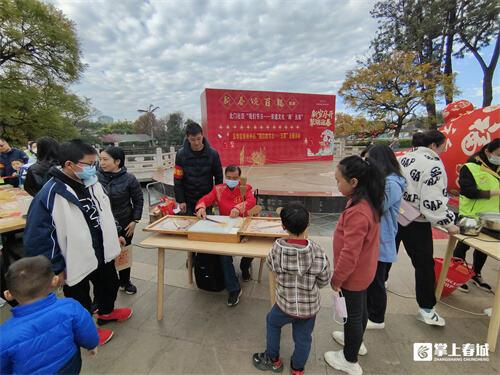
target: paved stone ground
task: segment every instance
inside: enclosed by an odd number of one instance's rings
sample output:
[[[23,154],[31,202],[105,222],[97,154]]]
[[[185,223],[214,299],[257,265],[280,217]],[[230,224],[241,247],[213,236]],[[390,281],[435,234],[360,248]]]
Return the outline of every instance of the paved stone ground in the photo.
[[[282,192],[295,191],[293,192],[326,193],[336,196],[340,195],[337,188],[334,177],[334,171],[337,163],[337,158],[333,161],[321,161],[301,163],[272,164],[268,164],[261,166],[241,166],[243,175],[248,177],[248,181],[254,188],[258,187],[259,191],[276,192]],[[153,175],[154,179],[169,185],[173,185],[173,169],[167,169],[165,170],[157,170]]]
[[[84,357],[82,374],[260,374],[251,364],[251,353],[265,349],[265,318],[269,309],[267,271],[261,284],[255,281],[242,283],[243,293],[240,304],[232,309],[226,306],[226,293],[208,293],[188,285],[185,267],[186,254],[182,252],[166,252],[165,318],[160,323],[156,319],[156,250],[136,247],[134,251],[133,282],[137,285],[138,293],[132,297],[119,292],[117,306],[131,306],[134,310],[134,316],[127,322],[108,324],[115,332],[114,338],[100,350],[95,358]],[[500,369],[500,352],[490,353],[489,362],[413,362],[413,342],[459,344],[485,342],[488,324],[487,316],[467,314],[440,303],[437,308],[447,322],[446,328],[429,327],[415,319],[417,308],[414,296],[413,270],[407,255],[402,251],[391,272],[388,301],[385,330],[367,331],[364,338],[369,354],[359,359],[365,374],[498,374]],[[322,309],[317,317],[312,349],[306,369],[308,374],[341,374],[326,365],[323,359],[323,352],[341,348],[331,339],[331,332],[342,328],[332,321],[331,290],[322,289]],[[444,300],[447,304],[479,314],[493,303],[492,296],[472,286],[469,294],[457,293]],[[314,215],[310,236],[326,248],[328,254],[332,254],[331,235],[336,215]],[[290,326],[282,332],[281,353],[286,365],[285,373],[289,371],[289,362],[293,347]],[[489,259],[482,274],[488,282],[495,285],[498,263]],[[436,256],[443,255],[445,240],[436,240]],[[138,243],[148,235],[138,230],[133,243]],[[10,315],[5,305],[0,311],[2,322]],[[145,226],[147,220],[145,216],[139,229]],[[257,276],[257,268],[252,273]],[[411,297],[402,297],[393,293]]]

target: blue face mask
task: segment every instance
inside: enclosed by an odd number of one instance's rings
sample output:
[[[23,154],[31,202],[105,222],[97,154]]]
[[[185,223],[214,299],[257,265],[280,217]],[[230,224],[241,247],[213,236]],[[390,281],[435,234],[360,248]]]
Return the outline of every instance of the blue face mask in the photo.
[[[92,178],[96,175],[96,167],[94,166],[85,165],[83,168],[84,169],[80,172],[76,172],[75,170],[75,175],[80,179],[83,181],[88,180]]]
[[[495,155],[491,154],[490,156],[487,156],[488,159],[491,164],[498,166],[500,165],[500,156]]]
[[[226,184],[229,188],[233,189],[234,188],[238,185],[239,181],[240,180],[226,180]]]

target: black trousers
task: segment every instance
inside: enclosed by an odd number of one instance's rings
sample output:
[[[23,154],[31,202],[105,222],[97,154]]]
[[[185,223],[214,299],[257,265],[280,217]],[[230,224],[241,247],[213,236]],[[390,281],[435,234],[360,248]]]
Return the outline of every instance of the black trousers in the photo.
[[[480,275],[487,258],[487,255],[477,250],[474,250],[473,257],[473,269],[476,274]],[[471,248],[462,242],[458,242],[456,247],[452,256],[460,258],[464,260],[466,259],[466,252]]]
[[[90,281],[93,285],[94,296],[100,314],[110,314],[114,309],[114,305],[119,287],[119,281],[115,266],[114,260],[101,266],[100,266],[76,285],[72,286],[64,285],[64,295],[78,301],[86,309],[91,313]]]
[[[354,363],[358,362],[358,353],[363,340],[364,332],[366,328],[368,318],[367,303],[367,290],[359,291],[350,291],[342,288],[342,292],[345,297],[348,317],[344,327],[344,334],[345,344],[343,350],[344,355],[347,361]]]
[[[23,230],[9,232],[0,234],[2,249],[0,252],[0,297],[4,298],[4,291],[7,289],[5,280],[5,276],[11,264],[25,256],[23,244]],[[10,306],[14,307],[18,305],[18,303],[15,299],[11,301],[7,301]]]
[[[131,268],[129,267],[130,268],[126,268],[119,271],[119,277],[120,285],[123,286],[127,286],[130,281]]]
[[[77,351],[74,356],[69,359],[64,365],[56,374],[57,375],[76,375],[80,374],[82,363],[80,348],[78,348]]]
[[[250,267],[253,260],[253,258],[247,257],[242,257],[240,263],[240,269],[243,270],[248,270]]]
[[[416,299],[420,308],[431,309],[436,305],[435,290],[435,277],[434,268],[433,247],[432,230],[430,222],[414,222],[405,227],[399,226],[398,232],[396,240],[397,249],[402,241],[415,269]]]
[[[392,263],[380,262],[379,260],[377,267],[376,273],[374,279],[370,285],[367,290],[367,301],[368,317],[372,322],[379,323],[383,323],[385,319],[385,313],[387,305],[387,293],[385,285],[386,278],[387,272],[387,265],[390,265]]]

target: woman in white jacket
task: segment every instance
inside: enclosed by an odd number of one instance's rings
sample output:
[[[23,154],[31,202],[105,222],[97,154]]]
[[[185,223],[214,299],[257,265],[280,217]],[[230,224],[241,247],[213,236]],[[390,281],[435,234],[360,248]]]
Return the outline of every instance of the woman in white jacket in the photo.
[[[459,232],[458,227],[454,225],[455,214],[448,209],[447,178],[444,166],[439,156],[446,148],[446,137],[436,129],[423,133],[421,146],[404,155],[400,160],[402,174],[407,179],[407,185],[402,198],[422,214],[407,226],[399,226],[396,240],[397,248],[402,241],[415,269],[416,298],[419,306],[419,312],[417,318],[427,324],[432,325],[445,326],[445,320],[437,314],[434,308],[436,303],[435,294],[435,282],[432,233],[432,226],[439,225],[446,228],[451,235]]]

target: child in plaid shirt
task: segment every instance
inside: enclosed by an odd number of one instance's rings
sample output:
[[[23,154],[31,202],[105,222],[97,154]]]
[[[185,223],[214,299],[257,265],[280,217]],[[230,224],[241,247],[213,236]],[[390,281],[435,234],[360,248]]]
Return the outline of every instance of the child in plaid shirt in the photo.
[[[331,270],[329,261],[321,247],[312,241],[306,239],[306,230],[309,224],[309,212],[300,204],[290,204],[281,211],[280,215],[283,227],[289,234],[289,239],[277,239],[266,260],[267,264],[276,275],[277,282],[276,291],[276,303],[267,316],[267,347],[265,352],[253,354],[253,365],[260,370],[270,370],[274,372],[283,372],[283,364],[279,356],[281,328],[287,324],[292,324],[293,336],[295,347],[291,360],[291,375],[304,375],[304,368],[309,355],[316,316],[320,308],[320,300],[319,289],[327,285],[331,277]]]

